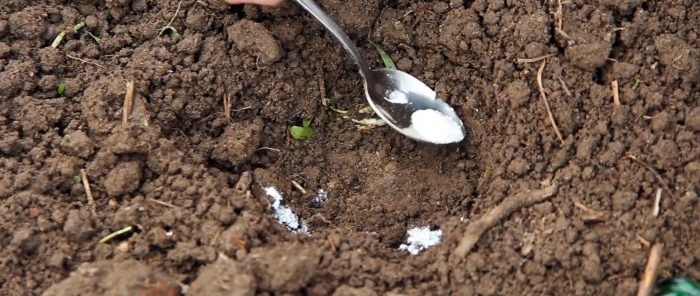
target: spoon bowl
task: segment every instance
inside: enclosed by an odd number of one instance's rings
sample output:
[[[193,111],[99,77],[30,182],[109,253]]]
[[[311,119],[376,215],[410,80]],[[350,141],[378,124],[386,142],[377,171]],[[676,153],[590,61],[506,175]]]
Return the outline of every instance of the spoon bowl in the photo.
[[[331,32],[353,59],[358,66],[362,77],[367,100],[372,109],[391,127],[402,134],[414,140],[436,144],[446,144],[459,142],[463,140],[466,133],[462,122],[456,114],[453,108],[437,97],[436,92],[416,78],[400,70],[383,68],[369,69],[355,45],[339,26],[312,0],[297,0],[295,1],[312,15]]]

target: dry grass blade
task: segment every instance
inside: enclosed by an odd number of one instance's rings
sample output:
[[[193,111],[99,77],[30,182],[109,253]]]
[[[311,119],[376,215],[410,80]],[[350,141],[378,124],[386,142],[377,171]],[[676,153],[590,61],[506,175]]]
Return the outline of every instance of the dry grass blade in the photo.
[[[89,64],[102,68],[104,68],[104,66],[92,61],[90,61],[77,57],[70,55],[66,55],[68,58],[73,59],[79,61],[83,63]]]
[[[675,199],[673,200],[678,200],[677,196],[671,191],[667,183],[655,169],[646,163],[638,159],[635,155],[631,154],[627,154],[624,158],[628,158],[638,163],[650,171],[661,184],[664,189],[669,192],[669,194]]]
[[[132,81],[128,81],[127,83],[126,81],[126,92],[124,100],[123,109],[122,124],[127,124],[132,111],[133,104],[134,90],[134,84]]]
[[[656,279],[659,264],[662,256],[663,244],[657,243],[652,246],[644,274],[640,282],[638,291],[637,296],[650,296],[653,291]]]
[[[230,99],[230,95],[228,94],[224,94],[223,99],[223,104],[224,116],[226,120],[230,122],[231,120],[231,112]]]
[[[81,178],[87,198],[91,213],[96,217],[97,215],[96,211],[96,207],[87,176],[85,169],[80,169]]]
[[[506,199],[482,217],[468,225],[466,229],[463,237],[454,251],[457,257],[462,258],[468,254],[483,234],[489,229],[493,227],[502,220],[509,216],[516,211],[522,208],[530,206],[544,201],[555,195],[558,189],[558,184],[553,184],[543,189],[532,191],[524,191]]]
[[[537,81],[539,90],[546,109],[547,114],[556,135],[562,144],[564,143],[563,138],[559,130],[550,108],[549,103],[546,96],[542,82],[542,73],[544,68],[546,64],[546,60],[542,60],[542,62],[538,70],[537,75]]]
[[[530,63],[541,61],[551,57],[555,56],[555,54],[548,54],[543,56],[532,58],[520,58],[516,59],[517,64]]]

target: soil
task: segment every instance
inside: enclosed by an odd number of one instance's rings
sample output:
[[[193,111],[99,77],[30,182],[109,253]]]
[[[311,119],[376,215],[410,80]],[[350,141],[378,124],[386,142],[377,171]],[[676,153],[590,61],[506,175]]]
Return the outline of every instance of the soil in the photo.
[[[328,0],[318,1],[357,43],[372,67],[382,66],[373,42],[390,54],[399,68],[422,79],[455,108],[470,132],[463,143],[437,146],[414,142],[387,127],[360,130],[351,120],[371,117],[359,111],[366,106],[358,70],[335,40],[305,12],[291,2],[277,8],[226,5],[217,0],[150,1],[140,0],[58,1],[10,0],[0,5],[0,290],[7,295],[635,295],[652,243],[665,245],[658,277],[685,276],[700,279],[700,91],[700,2],[692,0],[650,1],[505,1],[499,0],[443,1]],[[560,187],[549,201],[519,210],[486,232],[464,259],[453,252],[468,226],[515,193],[541,188],[555,181]],[[399,250],[408,229],[425,226],[444,231],[441,243],[415,256]],[[274,218],[267,187],[275,187],[284,198],[283,203],[308,224],[309,234],[291,232]],[[301,142],[289,136],[289,127],[312,117],[313,139]],[[543,60],[542,86],[562,138],[557,138],[544,105],[536,77]],[[128,121],[122,120],[128,81],[135,84]],[[133,230],[100,244],[102,237],[129,226]],[[653,214],[656,195],[661,191],[658,216]],[[613,80],[618,82],[619,104],[613,96]],[[58,46],[50,46],[60,32],[65,34]]]

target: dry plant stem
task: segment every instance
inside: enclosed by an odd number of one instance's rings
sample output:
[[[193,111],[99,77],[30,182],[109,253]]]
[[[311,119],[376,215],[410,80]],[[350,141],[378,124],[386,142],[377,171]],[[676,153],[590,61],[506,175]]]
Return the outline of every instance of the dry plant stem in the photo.
[[[637,296],[650,296],[653,291],[658,271],[658,267],[662,256],[663,244],[657,243],[652,246],[644,274],[640,282],[638,291]]]
[[[555,54],[548,54],[543,56],[532,58],[519,58],[515,61],[519,64],[525,63],[529,63],[541,61],[551,57],[555,56]]]
[[[558,189],[558,184],[555,183],[543,189],[531,191],[526,191],[518,193],[513,196],[509,197],[482,217],[468,225],[466,229],[463,237],[454,251],[457,257],[463,258],[469,253],[483,234],[489,229],[497,225],[502,220],[509,216],[516,211],[522,208],[530,206],[544,201],[555,195]]]
[[[147,198],[146,201],[160,205],[171,208],[177,208],[177,206],[173,205],[173,204],[158,200],[151,198]]]
[[[621,105],[619,94],[619,87],[618,82],[617,80],[613,80],[611,83],[612,92],[613,100],[614,104],[616,107]]]
[[[538,70],[537,75],[537,81],[539,90],[546,109],[547,114],[556,135],[559,140],[563,145],[564,141],[563,138],[559,130],[550,108],[543,86],[542,81],[542,73],[544,68],[546,64],[546,60],[543,60]]]
[[[81,169],[80,171],[81,175],[81,178],[87,198],[91,213],[96,217],[97,216],[95,203],[94,200],[91,190],[90,186],[85,169]]]
[[[677,196],[671,191],[668,185],[665,181],[658,173],[654,168],[642,161],[638,159],[635,155],[631,154],[629,154],[624,157],[631,159],[636,162],[643,166],[652,173],[661,184],[664,189],[669,192],[669,194],[675,199],[673,200],[678,200]]]
[[[223,98],[223,102],[224,116],[227,121],[231,121],[230,97],[228,94],[224,94]]]
[[[129,116],[131,115],[133,105],[134,89],[134,84],[132,81],[128,81],[127,83],[126,81],[126,92],[124,100],[123,110],[122,123],[124,125],[128,123]]]
[[[659,215],[660,209],[660,203],[662,194],[662,190],[663,189],[659,188],[656,193],[655,198],[654,204],[652,212],[653,216],[656,217]]]
[[[77,57],[70,55],[65,55],[69,58],[79,61],[83,63],[89,64],[102,68],[104,68],[104,66],[99,64],[95,62],[90,61]]]
[[[182,0],[180,0],[178,3],[176,10],[169,22],[163,27],[161,29],[159,33],[159,36],[168,28],[170,27],[177,16],[181,8]]]

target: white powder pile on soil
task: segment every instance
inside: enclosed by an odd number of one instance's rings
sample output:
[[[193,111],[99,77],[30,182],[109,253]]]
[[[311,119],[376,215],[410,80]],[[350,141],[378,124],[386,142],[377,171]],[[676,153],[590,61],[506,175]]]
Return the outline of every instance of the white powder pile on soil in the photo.
[[[408,235],[407,244],[401,244],[398,249],[407,251],[413,255],[417,255],[422,251],[441,242],[442,232],[443,231],[439,230],[431,231],[429,227],[415,227],[407,231]]]
[[[307,234],[309,233],[308,227],[289,207],[282,205],[282,195],[273,187],[266,187],[264,189],[267,195],[271,197],[272,199],[273,216],[279,223],[283,225],[291,231],[296,233]]]

